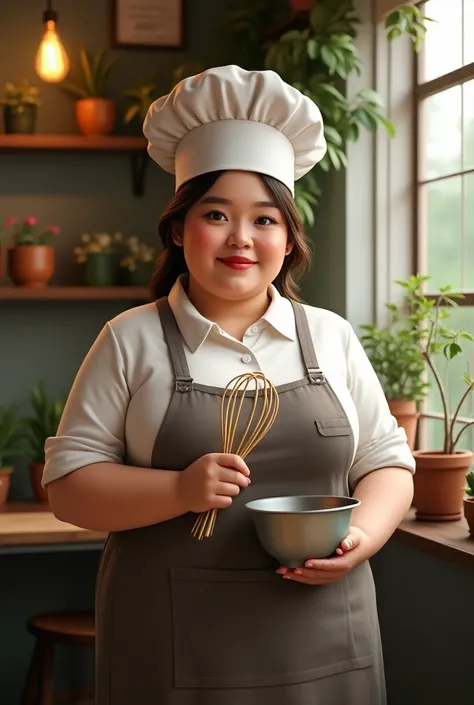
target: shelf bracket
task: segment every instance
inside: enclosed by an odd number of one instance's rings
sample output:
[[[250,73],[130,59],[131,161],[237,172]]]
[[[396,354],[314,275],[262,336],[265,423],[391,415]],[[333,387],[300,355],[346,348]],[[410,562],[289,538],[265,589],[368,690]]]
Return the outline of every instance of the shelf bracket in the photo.
[[[137,197],[143,196],[145,191],[145,184],[147,168],[149,160],[149,156],[146,149],[131,153],[132,182],[133,190],[133,195]]]

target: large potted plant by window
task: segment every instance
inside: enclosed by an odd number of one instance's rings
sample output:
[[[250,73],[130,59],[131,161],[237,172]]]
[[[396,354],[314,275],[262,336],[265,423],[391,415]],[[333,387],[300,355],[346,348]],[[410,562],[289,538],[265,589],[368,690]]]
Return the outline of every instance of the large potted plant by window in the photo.
[[[107,96],[107,91],[109,80],[117,59],[114,57],[106,61],[106,52],[103,48],[91,57],[83,48],[80,53],[81,78],[75,83],[68,80],[61,83],[62,88],[78,98],[75,104],[76,121],[80,131],[85,135],[101,135],[111,133],[115,127],[116,117],[116,102]]]
[[[25,419],[25,425],[27,445],[27,452],[31,460],[30,469],[30,480],[36,502],[47,502],[48,498],[46,490],[41,485],[45,461],[45,443],[47,438],[56,435],[58,427],[65,406],[65,398],[61,397],[55,398],[48,395],[43,383],[40,383],[31,393],[31,402],[33,414]]]
[[[0,507],[6,504],[8,498],[13,468],[11,462],[13,458],[21,456],[25,450],[21,433],[22,425],[21,419],[17,408],[13,406],[0,406]]]
[[[360,72],[361,62],[356,46],[357,27],[359,23],[352,0],[292,0],[285,2],[274,0],[234,0],[229,10],[228,18],[230,63],[237,63],[245,69],[272,69],[289,83],[299,89],[317,104],[323,116],[328,147],[325,157],[317,166],[295,184],[295,202],[305,222],[309,225],[314,224],[314,212],[321,195],[321,172],[344,169],[347,165],[347,143],[357,141],[362,130],[374,131],[382,125],[392,137],[395,133],[395,126],[386,118],[381,96],[369,87],[360,91],[352,101],[344,93],[346,79]],[[385,17],[386,36],[389,42],[404,34],[410,36],[415,52],[421,48],[426,30],[427,19],[416,5],[402,3]]]
[[[362,332],[361,341],[380,381],[392,414],[396,419],[400,427],[404,428],[410,449],[414,450],[419,414],[419,404],[425,399],[429,386],[424,374],[426,362],[420,344],[420,339],[423,334],[418,326],[407,319],[401,305],[391,303],[386,304],[390,318],[388,325],[380,328],[374,324],[361,325]]]
[[[38,288],[47,286],[55,271],[55,255],[54,240],[60,233],[59,227],[55,225],[39,229],[36,217],[30,216],[21,220],[12,217],[5,222],[2,234],[10,245],[8,252],[8,273],[14,284],[31,288]]]
[[[417,518],[424,520],[447,521],[461,519],[463,509],[463,492],[466,474],[472,463],[474,454],[471,450],[463,449],[460,444],[465,432],[474,422],[460,422],[459,417],[464,404],[474,389],[474,381],[468,374],[464,376],[466,387],[456,404],[450,408],[448,391],[439,369],[439,360],[441,355],[448,364],[464,350],[461,344],[473,342],[473,336],[466,331],[450,329],[447,325],[451,307],[456,306],[456,299],[464,298],[462,294],[453,292],[450,286],[442,287],[435,297],[427,297],[423,291],[430,276],[414,275],[406,281],[397,282],[405,289],[405,301],[409,311],[409,322],[419,329],[419,345],[427,366],[431,372],[435,387],[438,391],[442,405],[443,447],[432,450],[414,450],[416,463],[414,502]]]

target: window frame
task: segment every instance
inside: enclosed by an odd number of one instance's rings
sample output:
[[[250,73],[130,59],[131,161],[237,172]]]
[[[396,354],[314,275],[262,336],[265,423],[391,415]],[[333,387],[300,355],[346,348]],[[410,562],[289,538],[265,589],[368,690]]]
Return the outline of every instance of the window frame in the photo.
[[[422,137],[423,133],[422,114],[424,101],[431,96],[441,93],[453,87],[462,85],[474,79],[474,62],[427,81],[421,81],[421,69],[424,58],[424,49],[422,49],[414,62],[414,89],[413,93],[414,105],[413,111],[414,117],[414,140],[415,148],[413,158],[414,210],[414,222],[415,226],[413,259],[414,263],[414,272],[427,273],[426,260],[428,232],[427,225],[423,220],[423,210],[421,206],[420,189],[426,184],[439,180],[474,173],[474,169],[467,169],[441,177],[430,179],[420,179],[423,144]],[[442,413],[428,410],[427,405],[426,399],[421,406],[420,413],[420,424],[418,434],[418,447],[427,447],[428,424],[423,422],[429,420],[442,420],[444,417]],[[464,298],[458,301],[459,306],[468,306],[474,307],[474,290],[466,290],[462,290]],[[465,423],[474,421],[471,416],[459,416],[456,422]],[[428,3],[424,1],[417,4],[422,12]],[[428,298],[436,298],[435,294],[428,293]],[[462,208],[464,205],[464,193],[462,199]],[[464,24],[462,28],[464,36]]]

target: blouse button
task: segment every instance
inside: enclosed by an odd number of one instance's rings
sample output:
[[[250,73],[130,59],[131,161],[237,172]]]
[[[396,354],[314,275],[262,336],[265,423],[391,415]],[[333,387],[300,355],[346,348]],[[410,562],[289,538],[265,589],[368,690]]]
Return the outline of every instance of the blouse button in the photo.
[[[244,354],[241,359],[243,363],[247,364],[251,362],[252,359],[250,355],[248,354]]]
[[[258,325],[253,325],[251,328],[251,332],[255,334],[259,332],[259,328]]]

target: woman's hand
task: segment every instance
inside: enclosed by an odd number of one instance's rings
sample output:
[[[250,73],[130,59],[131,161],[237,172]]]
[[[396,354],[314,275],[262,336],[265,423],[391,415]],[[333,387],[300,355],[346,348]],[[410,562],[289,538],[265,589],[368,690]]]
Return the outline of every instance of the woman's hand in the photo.
[[[228,507],[232,504],[232,498],[239,495],[240,491],[248,486],[250,482],[250,471],[242,458],[234,454],[212,453],[202,456],[179,474],[178,483],[178,494],[180,503],[185,507],[186,511],[191,511],[197,513],[213,509],[222,509]]]
[[[371,544],[370,540],[366,533],[357,527],[351,526],[349,533],[336,550],[337,555],[327,559],[308,559],[303,567],[291,570],[282,565],[277,571],[283,578],[310,585],[325,585],[341,579],[354,568],[372,555]]]

